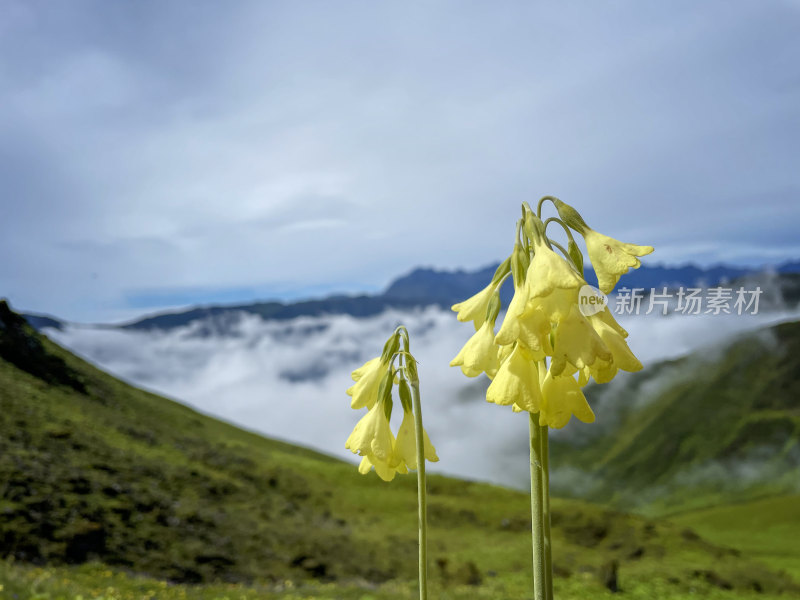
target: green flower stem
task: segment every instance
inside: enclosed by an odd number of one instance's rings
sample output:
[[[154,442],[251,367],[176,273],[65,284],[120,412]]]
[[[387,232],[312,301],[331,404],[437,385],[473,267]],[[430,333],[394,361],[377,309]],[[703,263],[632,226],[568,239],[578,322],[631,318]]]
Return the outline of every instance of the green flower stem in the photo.
[[[415,425],[418,489],[419,533],[419,580],[420,600],[427,600],[428,596],[427,591],[427,520],[426,483],[423,427],[419,389],[417,385],[412,385],[412,394]]]
[[[553,600],[553,569],[552,562],[551,529],[550,499],[549,488],[549,431],[547,426],[541,426],[540,431],[542,466],[543,525],[544,531],[545,565],[545,588],[547,600]]]
[[[546,591],[545,545],[543,479],[543,463],[541,437],[541,428],[538,422],[538,415],[529,414],[530,442],[531,501],[533,566],[534,600],[547,600]]]

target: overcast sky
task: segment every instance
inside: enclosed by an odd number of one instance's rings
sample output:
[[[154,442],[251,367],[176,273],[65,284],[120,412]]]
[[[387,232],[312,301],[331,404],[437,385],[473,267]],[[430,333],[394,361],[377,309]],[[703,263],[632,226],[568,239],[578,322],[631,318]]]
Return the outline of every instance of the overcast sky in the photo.
[[[551,193],[578,207],[592,227],[627,241],[656,246],[651,262],[773,263],[800,256],[800,8],[798,0],[747,2],[265,2],[111,2],[0,0],[0,291],[15,307],[82,321],[111,321],[168,306],[202,302],[314,296],[332,291],[376,290],[416,265],[475,269],[508,254],[520,202]]]

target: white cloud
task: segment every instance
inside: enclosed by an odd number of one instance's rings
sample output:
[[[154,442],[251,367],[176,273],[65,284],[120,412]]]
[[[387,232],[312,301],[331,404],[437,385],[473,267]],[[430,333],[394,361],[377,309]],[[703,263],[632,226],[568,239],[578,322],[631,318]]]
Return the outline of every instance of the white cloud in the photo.
[[[304,317],[286,321],[265,322],[251,315],[224,322],[201,322],[165,333],[78,327],[69,327],[62,332],[47,330],[52,338],[109,371],[137,385],[186,402],[200,410],[261,433],[311,447],[353,461],[343,443],[363,411],[351,411],[345,391],[351,384],[349,372],[379,353],[390,332],[401,322],[410,330],[412,351],[419,360],[424,421],[442,461],[432,466],[433,471],[524,487],[527,475],[527,422],[525,417],[484,401],[485,379],[468,379],[447,364],[472,333],[470,325],[457,322],[451,313],[431,308],[412,312],[390,312],[363,320],[347,316]],[[800,316],[797,311],[771,312],[753,316],[634,316],[620,321],[630,331],[630,345],[646,365],[702,348],[711,348],[736,334]],[[596,427],[601,428],[617,415],[612,402],[605,400],[606,412],[598,411]],[[571,425],[552,434],[556,436],[577,435]],[[647,388],[655,394],[658,385]]]

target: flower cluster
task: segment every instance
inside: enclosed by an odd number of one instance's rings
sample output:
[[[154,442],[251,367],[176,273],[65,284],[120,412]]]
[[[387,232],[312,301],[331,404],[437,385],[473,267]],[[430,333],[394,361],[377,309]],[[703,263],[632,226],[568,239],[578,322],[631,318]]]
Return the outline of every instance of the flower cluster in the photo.
[[[419,390],[416,361],[409,351],[408,336],[405,328],[399,327],[387,342],[382,355],[368,361],[351,373],[355,384],[346,391],[351,397],[351,408],[356,409],[366,408],[367,412],[358,422],[346,442],[345,447],[363,457],[359,469],[359,473],[366,474],[373,468],[382,480],[391,481],[397,473],[405,474],[417,468],[415,418],[414,413],[414,399],[418,398]],[[393,407],[392,389],[396,384],[403,411],[403,418],[396,437],[391,430],[390,423]],[[422,429],[425,459],[432,462],[439,460],[426,431]],[[395,360],[400,364],[395,367]]]
[[[465,375],[473,377],[485,372],[492,382],[487,391],[486,401],[539,415],[539,425],[561,428],[574,416],[584,422],[594,422],[594,415],[581,389],[592,379],[599,384],[609,382],[619,370],[636,371],[643,367],[624,341],[628,334],[606,309],[585,317],[578,303],[580,289],[587,284],[583,275],[583,256],[574,240],[571,229],[582,235],[601,290],[610,293],[623,273],[640,265],[638,257],[653,252],[653,247],[622,243],[589,228],[574,208],[554,198],[547,197],[539,203],[538,215],[524,203],[523,218],[517,223],[517,233],[513,253],[499,267],[489,285],[471,298],[452,307],[460,321],[473,321],[476,331],[453,360],[450,366],[460,366]],[[497,333],[494,326],[500,310],[499,289],[511,275],[515,292]],[[567,249],[548,237],[545,229],[552,221],[563,227],[569,239]],[[541,221],[542,203],[548,199],[554,203],[560,217]]]

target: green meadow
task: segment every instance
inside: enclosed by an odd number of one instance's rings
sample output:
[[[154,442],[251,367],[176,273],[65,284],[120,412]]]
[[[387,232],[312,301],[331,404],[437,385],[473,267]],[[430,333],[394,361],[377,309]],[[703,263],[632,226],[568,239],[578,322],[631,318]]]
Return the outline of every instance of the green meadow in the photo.
[[[372,474],[362,477],[350,463],[248,432],[117,380],[40,336],[3,305],[0,332],[0,567],[0,599],[176,599],[313,598],[372,599],[416,597],[416,479],[402,476],[387,485]],[[553,534],[557,597],[565,599],[610,597],[612,575],[626,598],[783,598],[800,596],[800,566],[794,546],[800,532],[798,496],[779,494],[741,504],[722,503],[667,513],[658,507],[630,512],[580,499],[553,499]],[[429,551],[433,598],[528,598],[530,587],[530,512],[528,495],[500,487],[439,476],[429,477]]]

